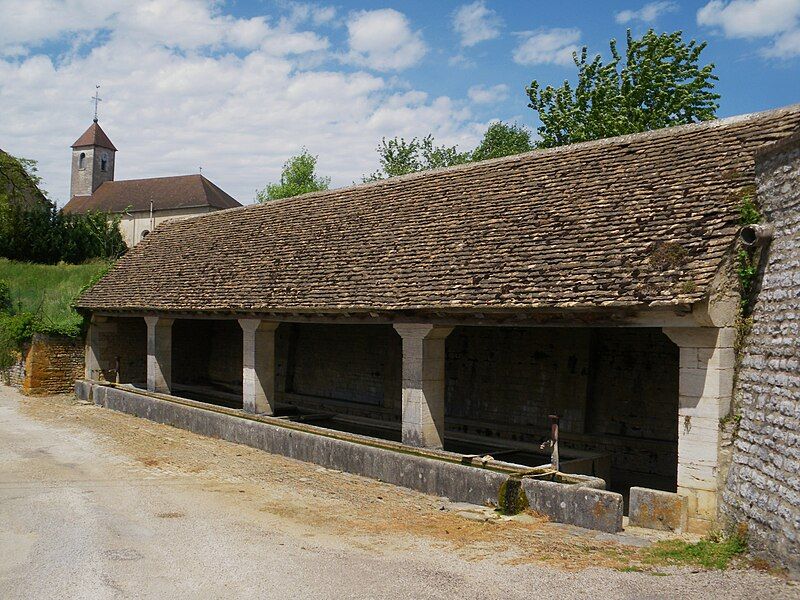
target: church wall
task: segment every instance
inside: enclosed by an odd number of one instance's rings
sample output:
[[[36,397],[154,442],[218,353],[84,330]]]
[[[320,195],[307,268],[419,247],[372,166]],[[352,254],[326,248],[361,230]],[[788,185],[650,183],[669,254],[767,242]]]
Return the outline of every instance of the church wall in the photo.
[[[154,217],[152,223],[149,211],[134,212],[123,215],[120,224],[120,229],[124,240],[128,247],[132,247],[142,240],[142,232],[153,230],[153,225],[157,226],[165,221],[177,219],[183,219],[206,214],[215,210],[211,207],[197,207],[193,208],[189,208],[166,210],[154,210]]]

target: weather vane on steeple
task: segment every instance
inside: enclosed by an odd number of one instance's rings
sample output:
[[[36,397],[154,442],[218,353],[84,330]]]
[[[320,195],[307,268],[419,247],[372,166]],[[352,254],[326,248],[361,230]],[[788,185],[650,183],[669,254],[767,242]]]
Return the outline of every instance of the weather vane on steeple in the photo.
[[[99,96],[99,90],[100,86],[98,83],[96,86],[96,90],[95,94],[92,98],[92,102],[94,103],[94,122],[97,123],[98,121],[98,104],[103,100]]]

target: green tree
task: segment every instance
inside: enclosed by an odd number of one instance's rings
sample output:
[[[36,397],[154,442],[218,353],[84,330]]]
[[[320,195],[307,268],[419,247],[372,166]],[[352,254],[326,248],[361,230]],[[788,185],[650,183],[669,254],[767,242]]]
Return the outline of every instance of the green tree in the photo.
[[[12,156],[0,150],[0,203],[4,204],[11,203],[30,205],[46,203],[45,195],[39,188],[41,180],[38,174],[37,161]]]
[[[531,140],[531,134],[529,130],[515,124],[509,124],[501,122],[494,122],[488,128],[481,142],[472,153],[471,160],[476,161],[507,156],[527,152],[533,150],[534,146]]]
[[[607,64],[598,54],[591,62],[587,58],[587,47],[582,48],[580,56],[573,54],[578,73],[578,82],[574,90],[567,80],[560,88],[542,87],[535,79],[526,90],[530,100],[529,107],[538,112],[542,125],[538,130],[542,140],[536,146],[549,147],[713,119],[718,106],[719,95],[713,93],[715,77],[713,63],[699,67],[699,58],[707,43],[684,42],[680,31],[658,34],[651,29],[637,40],[627,31],[627,48],[624,59],[618,52],[615,39],[610,41],[611,59]]]
[[[383,138],[377,149],[380,163],[380,169],[371,175],[363,177],[364,182],[373,181],[420,171],[466,163],[470,161],[471,156],[469,152],[459,152],[456,146],[436,146],[432,133],[421,139],[414,137],[409,142],[399,136],[389,140]]]
[[[118,258],[126,249],[119,228],[120,217],[100,212],[85,214],[63,214],[39,187],[40,179],[37,173],[36,162],[28,159],[19,159],[0,151],[0,257],[20,261],[50,264],[62,261],[76,264],[95,258]]]
[[[285,163],[281,174],[280,183],[269,184],[262,190],[257,193],[256,200],[262,203],[267,201],[291,197],[315,191],[328,190],[330,183],[330,177],[320,177],[316,175],[317,156],[312,155],[304,147],[300,154],[289,159]]]

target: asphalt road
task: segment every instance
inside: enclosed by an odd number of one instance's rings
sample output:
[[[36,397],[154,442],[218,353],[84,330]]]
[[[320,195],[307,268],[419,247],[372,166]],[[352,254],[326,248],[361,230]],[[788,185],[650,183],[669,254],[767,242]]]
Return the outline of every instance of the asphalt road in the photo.
[[[0,388],[0,598],[15,598],[413,598],[693,598],[798,597],[797,588],[765,574],[753,571],[698,573],[684,571],[666,576],[593,568],[572,572],[537,564],[514,565],[493,556],[471,560],[443,545],[421,539],[394,545],[386,532],[365,533],[357,544],[352,538],[301,527],[278,511],[260,510],[251,496],[237,493],[238,484],[154,469],[110,448],[95,433],[39,420],[19,410],[21,398],[8,388]]]

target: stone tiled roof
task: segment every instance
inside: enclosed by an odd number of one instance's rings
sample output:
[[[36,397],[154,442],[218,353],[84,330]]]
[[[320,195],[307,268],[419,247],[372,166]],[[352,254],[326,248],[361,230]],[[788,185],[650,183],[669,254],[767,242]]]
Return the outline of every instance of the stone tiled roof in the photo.
[[[84,213],[90,211],[99,211],[116,213],[149,211],[152,200],[154,210],[164,210],[201,207],[210,207],[222,209],[242,206],[238,202],[217,186],[200,174],[105,182],[90,196],[75,196],[63,207],[66,213]]]
[[[738,232],[738,207],[744,194],[753,194],[755,150],[764,144],[783,138],[800,127],[800,105],[769,112],[562,147],[240,208],[162,225],[122,258],[104,279],[80,298],[78,306],[88,309],[120,310],[325,311],[496,309],[639,306],[691,304],[703,298]]]
[[[108,137],[96,121],[72,144],[72,148],[95,146],[101,147],[116,151],[117,150]]]

